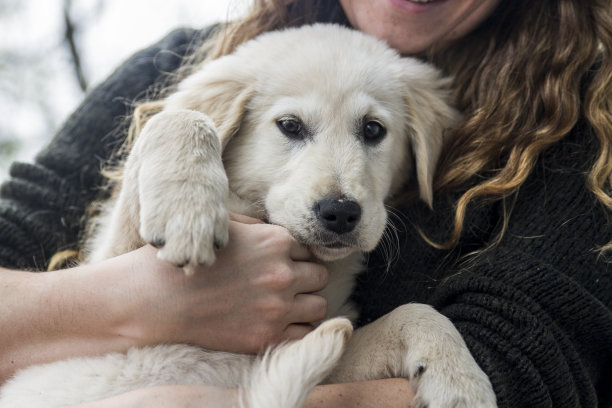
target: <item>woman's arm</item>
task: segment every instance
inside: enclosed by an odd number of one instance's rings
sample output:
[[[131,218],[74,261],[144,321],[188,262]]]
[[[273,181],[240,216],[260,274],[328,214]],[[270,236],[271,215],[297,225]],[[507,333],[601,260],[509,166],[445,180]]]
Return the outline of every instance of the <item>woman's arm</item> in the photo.
[[[309,396],[304,408],[344,408],[409,408],[414,394],[408,380],[402,379],[385,379],[350,383],[323,385],[315,388]],[[165,408],[171,406],[175,408],[234,408],[238,407],[236,390],[200,385],[202,386],[165,386],[140,389],[103,400],[81,405],[72,408],[109,408],[113,407],[134,408],[146,407],[151,408]]]
[[[111,279],[120,269],[102,274],[104,265],[100,264],[51,273],[41,274],[0,269],[0,295],[3,307],[11,313],[0,313],[0,382],[4,381],[14,372],[29,365],[48,362],[66,357],[95,354],[119,350],[128,348],[133,342],[119,334],[117,326],[120,322],[116,320],[117,311],[111,308],[115,307],[119,311],[120,302],[116,299],[112,299],[112,291],[123,288]]]
[[[376,408],[407,408],[412,407],[412,400],[414,396],[414,392],[408,380],[400,378],[385,379],[337,384],[324,385],[316,387],[310,395],[305,405],[305,408],[345,407]]]
[[[132,346],[142,346],[167,342],[182,342],[201,345],[205,348],[239,352],[258,352],[271,343],[301,337],[311,330],[310,324],[325,317],[327,303],[321,296],[310,294],[325,287],[327,280],[327,271],[322,265],[309,261],[310,253],[295,241],[286,230],[278,226],[230,221],[230,244],[217,254],[217,260],[213,266],[200,268],[193,276],[187,277],[182,270],[157,259],[155,249],[149,246],[100,263],[49,273],[27,273],[0,269],[0,298],[7,313],[0,314],[0,381],[4,381],[17,370],[24,367],[74,356],[97,355],[113,351],[122,351]]]

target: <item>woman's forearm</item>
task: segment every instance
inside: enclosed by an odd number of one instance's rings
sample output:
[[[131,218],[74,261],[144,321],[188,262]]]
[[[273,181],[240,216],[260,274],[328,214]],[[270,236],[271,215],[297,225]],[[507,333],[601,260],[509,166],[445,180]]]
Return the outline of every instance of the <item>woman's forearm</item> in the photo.
[[[118,286],[112,273],[99,273],[96,266],[90,265],[69,270],[47,273],[33,273],[12,271],[0,268],[0,298],[7,309],[0,316],[0,379],[0,383],[5,382],[15,371],[33,364],[39,364],[69,357],[100,354],[113,351],[124,350],[135,343],[132,339],[122,336],[115,329],[122,323],[117,320],[121,314],[114,310],[109,310],[109,306],[118,303],[110,300],[112,291]]]
[[[139,408],[143,407],[150,408],[164,408],[168,407],[177,408],[238,408],[238,395],[236,389],[223,388],[205,385],[190,386],[180,385],[175,385],[171,386],[159,386],[139,389],[121,394],[105,399],[82,404],[70,408]]]
[[[325,385],[316,387],[309,396],[303,408],[369,408],[410,408],[414,394],[409,382],[405,379],[393,378],[389,379]],[[162,386],[140,389],[106,399],[80,405],[72,408],[111,408],[120,406],[125,408],[134,407],[163,408],[170,406],[177,408],[205,407],[216,408],[238,408],[237,390],[216,387],[205,385],[197,386]]]
[[[379,408],[407,408],[412,407],[411,403],[414,396],[413,390],[408,380],[399,378],[386,379],[336,384],[323,385],[316,387],[311,393],[304,408],[320,408],[331,407],[340,408],[344,407]]]

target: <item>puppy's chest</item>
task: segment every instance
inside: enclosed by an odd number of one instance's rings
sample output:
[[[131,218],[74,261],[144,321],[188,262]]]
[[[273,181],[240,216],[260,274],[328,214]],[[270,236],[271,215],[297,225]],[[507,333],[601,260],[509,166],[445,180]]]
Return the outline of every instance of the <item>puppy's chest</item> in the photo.
[[[327,287],[318,293],[327,299],[328,303],[328,309],[326,318],[342,316],[346,317],[353,321],[358,317],[358,312],[356,308],[349,299],[354,287],[357,274],[363,270],[364,266],[364,259],[362,253],[354,253],[343,259],[331,262],[325,262],[324,265],[328,268],[329,278]]]

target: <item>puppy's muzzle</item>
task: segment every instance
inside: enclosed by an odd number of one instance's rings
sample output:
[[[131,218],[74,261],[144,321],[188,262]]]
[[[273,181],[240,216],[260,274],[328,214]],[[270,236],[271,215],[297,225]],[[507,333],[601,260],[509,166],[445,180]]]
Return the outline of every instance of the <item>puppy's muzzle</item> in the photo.
[[[327,230],[340,235],[352,232],[358,224],[361,218],[362,211],[361,206],[357,202],[345,197],[327,197],[315,203],[314,211],[321,225]]]

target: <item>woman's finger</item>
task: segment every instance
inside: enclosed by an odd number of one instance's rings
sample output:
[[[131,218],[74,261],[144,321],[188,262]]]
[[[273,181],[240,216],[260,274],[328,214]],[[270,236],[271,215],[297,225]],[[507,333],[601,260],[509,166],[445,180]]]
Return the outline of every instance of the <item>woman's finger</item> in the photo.
[[[321,264],[313,262],[295,262],[293,270],[295,275],[294,283],[291,289],[297,294],[306,293],[313,293],[324,289],[328,283],[329,274],[327,268]]]
[[[314,258],[310,250],[305,246],[300,243],[294,239],[292,243],[290,248],[289,253],[290,258],[294,261],[310,261]]]
[[[292,323],[306,324],[317,323],[325,319],[327,312],[327,307],[328,303],[326,299],[320,295],[310,294],[299,294],[295,296],[293,306],[287,317],[288,321]]]
[[[241,214],[230,212],[229,217],[231,221],[239,222],[245,224],[265,224],[265,222],[259,219],[251,217]]]

